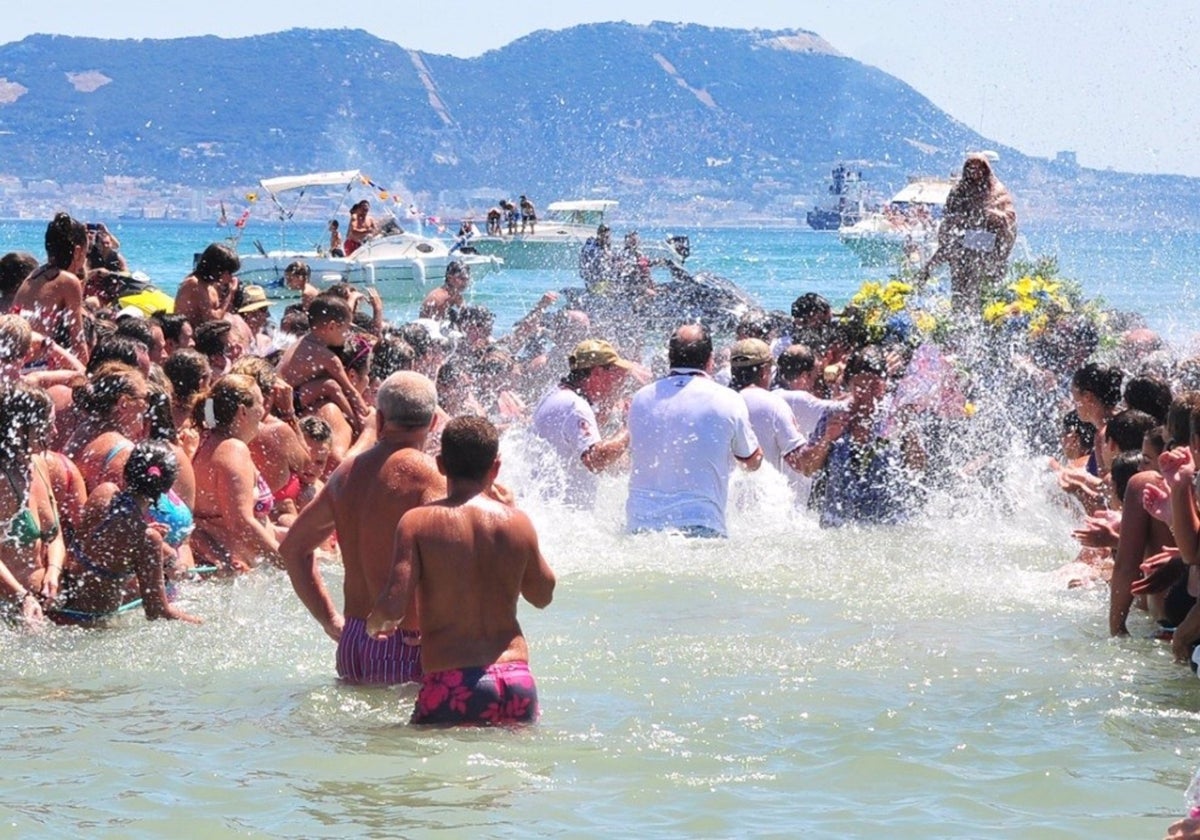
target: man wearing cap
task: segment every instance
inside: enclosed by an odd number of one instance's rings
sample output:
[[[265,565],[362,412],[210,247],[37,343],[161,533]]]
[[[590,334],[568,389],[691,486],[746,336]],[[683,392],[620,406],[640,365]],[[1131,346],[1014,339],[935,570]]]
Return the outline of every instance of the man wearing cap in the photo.
[[[248,355],[261,356],[269,354],[273,348],[272,338],[265,331],[270,315],[269,310],[270,302],[262,286],[256,285],[249,285],[242,288],[242,302],[237,311],[249,331],[249,340],[246,344]]]
[[[731,371],[731,387],[740,393],[748,408],[751,425],[763,451],[763,459],[785,475],[800,474],[799,451],[808,439],[802,434],[788,405],[778,393],[768,390],[774,363],[769,346],[760,338],[744,338],[733,344],[730,357]]]
[[[751,424],[746,403],[735,393],[710,379],[713,363],[712,339],[705,325],[685,324],[673,333],[668,347],[669,375],[640,389],[634,396],[629,413],[631,476],[626,510],[628,530],[634,532],[650,530],[676,530],[692,536],[727,536],[725,517],[730,477],[735,462],[748,470],[758,469],[763,454]]]
[[[569,374],[539,402],[532,419],[532,430],[551,446],[562,465],[561,470],[545,471],[539,476],[546,492],[569,506],[589,510],[595,502],[598,484],[597,474],[617,461],[625,452],[630,442],[627,428],[606,439],[601,438],[595,407],[607,408],[619,393],[627,372],[634,364],[621,358],[613,346],[605,340],[589,339],[578,344],[568,357]]]
[[[470,281],[469,267],[461,261],[453,260],[447,264],[443,285],[431,290],[422,303],[419,314],[421,318],[427,318],[442,322],[451,320],[451,310],[462,306],[464,302],[463,294]]]

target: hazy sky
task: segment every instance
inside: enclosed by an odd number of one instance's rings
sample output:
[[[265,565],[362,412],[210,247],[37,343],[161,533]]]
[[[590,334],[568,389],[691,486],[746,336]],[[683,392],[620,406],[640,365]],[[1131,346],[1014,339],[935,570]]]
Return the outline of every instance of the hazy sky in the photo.
[[[409,48],[468,57],[496,48],[538,29],[561,29],[580,23],[622,20],[639,24],[659,20],[739,28],[806,29],[818,33],[844,54],[880,68],[904,80],[956,118],[990,138],[1034,155],[1051,156],[1060,149],[1075,150],[1082,165],[1140,172],[1200,174],[1200,5],[1193,0],[1150,2],[1015,0],[992,4],[938,0],[859,0],[853,3],[798,0],[556,0],[552,2],[399,0],[344,2],[224,0],[172,3],[159,0],[58,0],[50,7],[11,1],[0,15],[0,42],[11,42],[34,32],[118,38],[162,38],[206,34],[234,37],[293,28],[360,28]]]

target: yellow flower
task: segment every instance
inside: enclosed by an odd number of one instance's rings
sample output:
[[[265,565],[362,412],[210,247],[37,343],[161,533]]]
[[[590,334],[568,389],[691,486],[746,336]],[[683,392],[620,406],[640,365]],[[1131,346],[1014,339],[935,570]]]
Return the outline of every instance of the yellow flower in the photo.
[[[973,402],[967,401],[963,407],[963,413],[965,417],[970,418],[976,414],[977,408]]]
[[[914,317],[914,322],[918,330],[923,333],[931,333],[937,328],[937,319],[932,315],[926,312],[918,311]]]
[[[1030,297],[1035,291],[1035,279],[1027,276],[1021,278],[1009,286],[1009,290],[1013,292],[1018,297]]]
[[[983,313],[984,320],[988,323],[994,323],[1003,319],[1007,313],[1007,308],[1008,304],[1002,301],[997,301],[985,307]]]

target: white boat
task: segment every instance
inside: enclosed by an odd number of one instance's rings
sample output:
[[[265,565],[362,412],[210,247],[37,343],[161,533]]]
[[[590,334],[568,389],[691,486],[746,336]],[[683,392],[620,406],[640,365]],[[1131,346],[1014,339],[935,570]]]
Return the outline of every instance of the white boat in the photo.
[[[858,256],[863,266],[879,266],[905,261],[920,265],[931,256],[936,246],[938,229],[946,199],[957,180],[932,177],[910,177],[909,182],[878,210],[864,214],[857,222],[839,228],[839,240]]]
[[[553,201],[536,221],[534,233],[521,233],[509,234],[502,219],[500,234],[477,233],[461,244],[456,252],[501,259],[505,269],[554,269],[574,271],[578,269],[580,252],[587,239],[595,236],[606,215],[618,205],[618,201],[607,199]],[[647,258],[681,263],[684,257],[670,240],[659,243],[642,239],[639,249]],[[614,248],[620,250],[621,237],[614,234]]]
[[[324,187],[341,187],[347,197],[353,187],[364,182],[360,170],[350,170],[261,179],[260,185],[277,209],[281,227],[278,248],[269,250],[256,243],[256,252],[239,254],[241,262],[239,277],[242,282],[261,285],[271,297],[288,297],[294,294],[283,285],[283,272],[290,263],[301,259],[309,265],[313,285],[331,285],[341,282],[381,286],[381,293],[390,300],[423,297],[430,288],[441,283],[448,263],[456,258],[476,269],[498,266],[499,260],[485,256],[451,254],[449,246],[442,240],[403,230],[394,218],[383,224],[381,234],[366,241],[349,256],[333,257],[320,242],[308,248],[288,247],[287,240],[293,217],[307,190]],[[296,195],[287,207],[280,198]]]

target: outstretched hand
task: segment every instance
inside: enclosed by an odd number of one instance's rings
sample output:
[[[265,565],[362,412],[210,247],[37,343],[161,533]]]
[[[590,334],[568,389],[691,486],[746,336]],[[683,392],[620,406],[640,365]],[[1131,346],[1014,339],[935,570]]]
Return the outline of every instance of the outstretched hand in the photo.
[[[1186,485],[1190,485],[1195,475],[1195,467],[1189,447],[1178,447],[1174,449],[1165,451],[1159,456],[1159,465],[1161,473],[1169,489],[1173,491],[1178,488]]]
[[[1090,548],[1116,548],[1119,538],[1121,516],[1117,511],[1101,510],[1094,514],[1086,517],[1082,525],[1073,531],[1072,535],[1082,546]]]
[[[1132,584],[1130,588],[1134,595],[1150,594],[1164,592],[1180,579],[1186,570],[1178,550],[1167,550],[1153,555],[1141,564],[1140,568],[1143,576]]]

